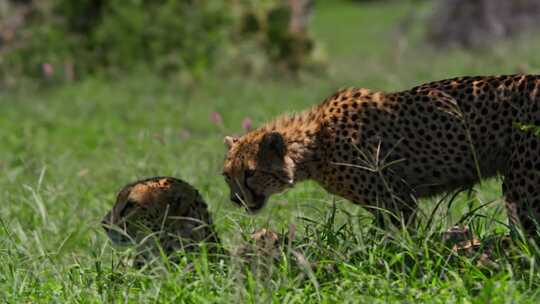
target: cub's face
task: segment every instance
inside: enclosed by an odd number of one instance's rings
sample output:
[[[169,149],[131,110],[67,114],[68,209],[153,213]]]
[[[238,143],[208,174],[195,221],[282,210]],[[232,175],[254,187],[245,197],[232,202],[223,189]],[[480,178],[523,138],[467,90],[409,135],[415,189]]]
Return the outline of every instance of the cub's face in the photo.
[[[102,225],[112,242],[119,245],[139,244],[145,238],[152,234],[156,234],[163,230],[163,225],[171,225],[170,221],[164,221],[165,217],[169,218],[175,216],[187,216],[185,209],[192,208],[196,208],[199,206],[192,206],[198,196],[197,191],[188,184],[176,179],[164,177],[159,177],[141,181],[128,185],[121,190],[117,197],[116,202],[112,209],[106,214],[102,221]],[[178,225],[182,225],[184,222],[176,220]]]
[[[261,209],[272,194],[279,193],[292,186],[293,182],[293,170],[294,164],[291,159],[287,156],[287,148],[282,135],[276,132],[259,132],[255,131],[240,138],[226,137],[225,142],[228,149],[223,168],[223,175],[230,190],[230,199],[237,204],[243,206],[250,212],[255,212]]]

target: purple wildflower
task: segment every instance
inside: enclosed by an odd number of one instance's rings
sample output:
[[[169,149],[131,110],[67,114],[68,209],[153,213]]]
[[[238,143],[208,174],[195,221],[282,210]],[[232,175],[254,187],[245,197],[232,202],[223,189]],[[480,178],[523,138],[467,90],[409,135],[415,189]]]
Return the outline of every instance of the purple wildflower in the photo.
[[[54,73],[54,69],[52,65],[49,63],[43,63],[42,66],[42,71],[44,76],[48,78],[52,77]]]
[[[210,120],[215,124],[218,125],[222,125],[223,123],[223,121],[221,115],[217,112],[212,112],[210,116]]]
[[[246,133],[252,130],[252,122],[251,118],[247,117],[242,121],[242,127]]]

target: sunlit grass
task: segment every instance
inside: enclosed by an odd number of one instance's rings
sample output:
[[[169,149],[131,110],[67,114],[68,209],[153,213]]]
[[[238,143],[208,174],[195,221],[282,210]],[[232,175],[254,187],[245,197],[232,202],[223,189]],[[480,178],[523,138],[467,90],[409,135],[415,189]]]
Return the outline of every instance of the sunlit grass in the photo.
[[[172,78],[168,81],[142,73],[114,79],[91,79],[62,87],[6,93],[0,96],[0,202],[0,301],[13,303],[28,302],[185,302],[277,302],[305,303],[310,302],[441,302],[537,302],[540,281],[537,250],[516,237],[513,251],[493,253],[494,266],[478,264],[479,256],[455,256],[441,238],[442,231],[462,220],[484,241],[508,233],[499,180],[485,181],[470,194],[462,193],[452,200],[446,198],[435,212],[431,212],[442,196],[423,201],[418,232],[395,230],[384,232],[371,227],[371,218],[360,208],[326,193],[313,183],[303,183],[288,193],[273,197],[267,209],[257,216],[249,216],[228,201],[228,190],[219,173],[224,151],[222,139],[225,134],[242,133],[241,121],[248,116],[256,126],[282,112],[300,110],[321,101],[339,87],[360,86],[389,90],[399,90],[426,81],[458,75],[512,73],[520,69],[533,73],[540,68],[539,43],[522,41],[477,53],[469,53],[457,50],[446,52],[432,50],[413,39],[396,55],[392,34],[394,22],[411,10],[409,4],[365,5],[338,2],[332,5],[321,5],[314,19],[314,30],[326,51],[330,68],[327,76],[302,75],[299,81],[260,78],[252,79],[237,75],[211,75],[195,88],[186,89]],[[220,262],[211,262],[204,256],[186,256],[177,266],[164,261],[142,270],[130,269],[123,261],[128,253],[110,245],[99,225],[99,220],[111,206],[116,192],[125,184],[137,179],[157,175],[170,175],[184,179],[198,188],[208,203],[225,247],[233,252],[256,228],[267,227],[285,233],[294,226],[297,238],[282,250],[282,258],[274,264],[266,263],[268,274],[253,273],[236,257],[223,257]],[[215,123],[209,118],[214,111],[221,115],[223,123]]]

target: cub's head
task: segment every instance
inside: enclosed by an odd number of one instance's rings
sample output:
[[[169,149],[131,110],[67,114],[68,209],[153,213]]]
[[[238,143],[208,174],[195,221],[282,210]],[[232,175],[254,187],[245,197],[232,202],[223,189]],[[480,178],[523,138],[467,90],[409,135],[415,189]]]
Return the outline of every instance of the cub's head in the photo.
[[[223,175],[230,189],[230,199],[234,202],[245,207],[249,212],[254,212],[262,208],[265,204],[268,198],[273,194],[281,192],[293,185],[293,174],[294,164],[290,157],[287,156],[287,146],[283,137],[280,133],[276,132],[262,131],[253,131],[239,138],[229,137],[225,137],[225,144],[228,149],[223,168]]]
[[[207,206],[196,189],[187,183],[171,177],[155,177],[130,184],[124,187],[117,196],[116,202],[112,209],[106,214],[102,221],[102,225],[112,242],[119,245],[139,244],[152,235],[158,236],[163,245],[169,247],[180,238],[198,242],[205,240],[212,236],[210,216],[207,211]]]

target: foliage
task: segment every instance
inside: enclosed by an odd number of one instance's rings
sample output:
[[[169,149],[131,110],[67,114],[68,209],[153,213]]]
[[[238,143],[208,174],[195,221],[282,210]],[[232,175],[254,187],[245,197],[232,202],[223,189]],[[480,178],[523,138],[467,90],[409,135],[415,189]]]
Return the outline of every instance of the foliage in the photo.
[[[514,127],[524,132],[531,132],[535,135],[539,137],[540,137],[540,126],[539,126],[532,124],[528,124],[516,123],[515,122]]]
[[[241,49],[240,45],[253,44],[268,61],[267,68],[276,63],[287,71],[297,72],[311,54],[314,40],[306,35],[289,33],[290,9],[279,1],[268,1],[263,4],[251,1],[235,2],[224,0],[161,0],[157,1],[143,0],[84,0],[80,1],[60,0],[46,0],[29,4],[32,12],[17,32],[17,42],[0,49],[0,66],[5,73],[4,78],[14,75],[28,75],[45,79],[51,83],[104,71],[129,71],[144,64],[159,75],[167,75],[171,72],[181,71],[193,77],[198,78],[208,72],[218,60],[228,62],[249,57],[249,49]]]
[[[156,67],[160,71],[173,69],[186,68],[196,74],[200,74],[210,67],[215,54],[221,44],[227,20],[225,5],[214,1],[180,1],[168,0],[166,1],[132,1],[127,3],[123,1],[113,1],[107,11],[107,16],[95,33],[95,43],[104,55],[103,61],[108,65],[117,65],[121,67],[128,67],[134,63],[132,58],[142,60]]]
[[[306,4],[302,7],[300,16],[293,16],[291,8],[284,4],[276,0],[273,6],[266,7],[247,5],[241,8],[241,15],[239,27],[239,40],[244,39],[255,39],[263,50],[270,62],[278,64],[285,70],[294,72],[298,72],[299,69],[316,63],[313,53],[315,48],[315,41],[307,29],[307,25],[302,23],[300,31],[291,31],[291,22],[292,18],[300,18],[304,19],[303,23],[310,19],[311,9]]]
[[[224,2],[219,1],[163,0],[159,1],[121,0],[106,1],[96,0],[71,1],[66,0],[45,1],[35,5],[34,12],[27,25],[23,30],[28,36],[19,47],[7,53],[3,61],[5,69],[27,75],[41,76],[40,67],[45,63],[50,64],[56,77],[62,77],[69,64],[74,66],[78,75],[83,75],[111,67],[116,69],[127,70],[134,66],[144,63],[155,67],[158,72],[166,72],[172,70],[184,69],[196,75],[202,74],[209,67],[226,34],[227,26],[230,22]]]

